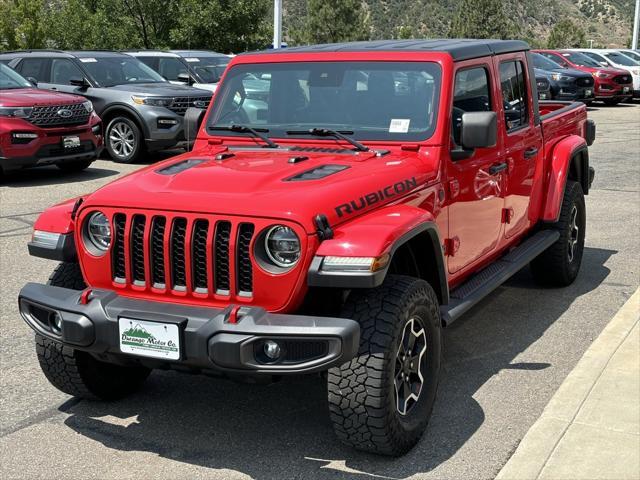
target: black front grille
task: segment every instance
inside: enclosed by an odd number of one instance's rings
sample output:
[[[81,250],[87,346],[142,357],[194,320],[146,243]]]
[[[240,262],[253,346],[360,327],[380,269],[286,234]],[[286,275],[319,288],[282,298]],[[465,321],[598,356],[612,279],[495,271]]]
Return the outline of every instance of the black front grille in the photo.
[[[626,84],[631,83],[632,80],[630,75],[621,75],[614,77],[614,81],[619,84]]]
[[[174,98],[173,102],[168,108],[173,111],[179,115],[183,116],[188,108],[192,107],[203,108],[208,108],[211,98],[212,97],[202,96],[196,97],[182,97]]]
[[[199,294],[209,294],[253,296],[253,267],[251,255],[251,244],[256,228],[253,223],[241,223],[235,227],[230,221],[224,220],[213,221],[200,218],[192,220],[182,217],[168,218],[162,215],[147,216],[137,213],[128,217],[123,213],[116,213],[113,218],[113,245],[111,253],[112,278],[119,283],[132,283],[138,286],[150,286],[161,289],[168,288],[177,292],[192,291]],[[231,241],[233,235],[235,243]]]
[[[44,128],[48,128],[79,125],[85,125],[89,120],[90,114],[81,102],[80,104],[44,106],[38,106],[34,107],[28,121],[34,125]]]
[[[593,77],[580,77],[582,78],[578,78],[577,83],[578,86],[587,87],[593,86],[594,85],[594,81]]]

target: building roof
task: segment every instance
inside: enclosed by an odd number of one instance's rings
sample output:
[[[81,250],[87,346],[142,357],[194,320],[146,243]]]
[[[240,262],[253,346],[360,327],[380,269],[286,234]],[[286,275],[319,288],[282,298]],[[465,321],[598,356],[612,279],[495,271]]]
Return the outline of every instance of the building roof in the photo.
[[[484,40],[460,39],[430,39],[426,40],[384,40],[326,44],[303,46],[266,50],[252,53],[264,54],[285,53],[311,53],[380,51],[425,52],[441,52],[450,54],[453,59],[457,61],[499,54],[529,50],[529,45],[525,42],[518,40],[494,40],[490,39]]]

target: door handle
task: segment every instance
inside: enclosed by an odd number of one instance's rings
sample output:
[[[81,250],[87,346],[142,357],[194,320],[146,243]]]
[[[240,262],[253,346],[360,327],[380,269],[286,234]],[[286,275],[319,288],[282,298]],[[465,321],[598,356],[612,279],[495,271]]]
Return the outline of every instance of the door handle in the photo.
[[[505,170],[508,168],[508,164],[505,162],[501,162],[503,163],[498,163],[493,165],[489,167],[488,171],[490,175],[495,175],[500,172]]]
[[[524,158],[527,159],[528,159],[535,156],[538,152],[538,148],[531,148],[524,151]]]

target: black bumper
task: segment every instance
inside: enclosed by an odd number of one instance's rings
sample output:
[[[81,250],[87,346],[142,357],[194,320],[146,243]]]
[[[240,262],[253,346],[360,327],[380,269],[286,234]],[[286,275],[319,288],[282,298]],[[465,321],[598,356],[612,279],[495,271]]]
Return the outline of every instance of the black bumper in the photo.
[[[98,158],[104,147],[92,148],[82,152],[60,155],[47,155],[48,150],[42,148],[37,154],[32,156],[14,157],[0,157],[0,166],[4,172],[9,172],[29,168],[48,165],[62,164],[66,162],[88,160],[94,160]]]
[[[23,287],[19,295],[19,306],[22,317],[30,327],[40,334],[76,349],[93,353],[108,361],[121,362],[133,361],[153,367],[169,367],[250,375],[263,374],[274,375],[307,373],[325,370],[352,360],[358,351],[360,331],[359,323],[348,319],[294,315],[272,314],[259,307],[238,307],[231,305],[224,309],[208,308],[139,300],[123,297],[109,290],[94,290],[83,301],[82,292],[58,287],[29,283]],[[157,359],[126,354],[120,350],[118,321],[119,317],[178,325],[180,335],[180,358],[176,360]],[[270,362],[264,357],[262,347],[265,340],[273,340],[283,348],[280,360]],[[62,329],[57,334],[51,324],[54,312],[62,316]]]

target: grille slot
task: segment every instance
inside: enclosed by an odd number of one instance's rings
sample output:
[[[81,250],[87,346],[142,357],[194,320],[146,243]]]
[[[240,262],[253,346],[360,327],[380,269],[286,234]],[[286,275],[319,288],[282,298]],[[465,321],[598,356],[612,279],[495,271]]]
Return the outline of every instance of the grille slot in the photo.
[[[151,276],[153,286],[157,288],[164,288],[166,284],[165,281],[165,266],[164,243],[164,238],[166,223],[166,217],[154,217],[152,221],[150,240],[150,252]]]
[[[631,83],[632,80],[630,76],[628,75],[620,75],[615,77],[614,76],[614,81],[619,84],[624,84]]]
[[[577,85],[586,87],[593,86],[594,84],[594,79],[591,77],[582,77],[577,79]]]
[[[126,283],[125,250],[124,233],[125,235],[126,217],[124,214],[115,214],[113,221],[114,234],[113,237],[112,260],[112,271],[114,280],[119,283]]]
[[[44,106],[34,106],[28,121],[34,125],[45,128],[51,128],[63,126],[83,125],[88,122],[90,115],[81,102],[80,104]],[[71,112],[70,116],[66,117],[61,116],[58,112],[63,110]]]
[[[207,267],[208,263],[207,258],[207,238],[209,226],[209,221],[199,219],[194,222],[191,243],[192,252],[191,253],[192,267],[193,289],[199,293],[207,293],[208,289]]]
[[[226,221],[221,221],[216,224],[215,239],[215,258],[214,263],[215,271],[214,276],[216,293],[223,294],[229,294],[230,290],[229,254],[229,247],[231,228],[230,222]]]
[[[250,244],[255,228],[253,224],[244,223],[239,225],[237,241],[237,262],[236,273],[238,294],[241,296],[251,296],[253,275],[252,266],[250,255]]]
[[[186,290],[186,271],[185,248],[185,242],[187,221],[183,218],[174,218],[171,234],[171,264],[172,270],[171,274],[172,282],[172,288],[179,291],[183,291]]]
[[[131,268],[133,283],[137,285],[145,285],[144,245],[144,237],[146,218],[141,215],[134,215],[133,217],[130,236],[131,244],[130,249]]]

